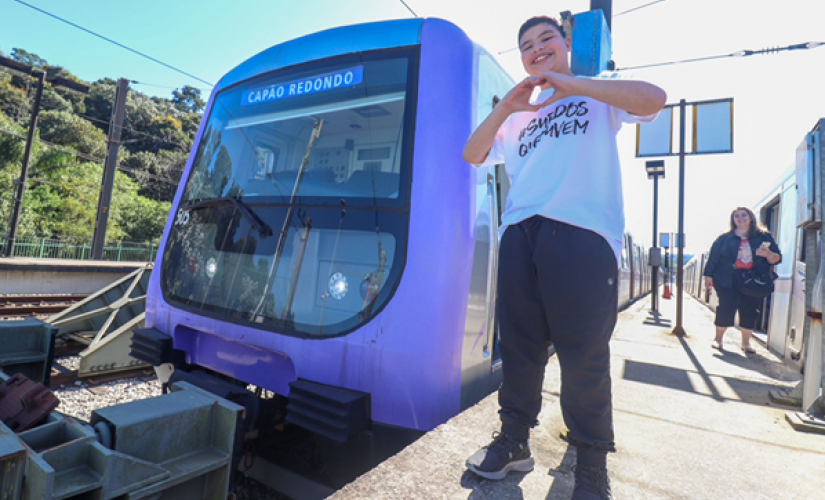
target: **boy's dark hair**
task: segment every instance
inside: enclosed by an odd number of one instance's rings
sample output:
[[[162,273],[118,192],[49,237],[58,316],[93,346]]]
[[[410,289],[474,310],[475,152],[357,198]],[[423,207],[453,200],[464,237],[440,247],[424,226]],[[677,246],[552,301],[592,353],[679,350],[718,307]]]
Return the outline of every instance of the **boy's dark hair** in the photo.
[[[526,31],[535,26],[542,24],[548,24],[556,28],[563,38],[567,36],[561,22],[554,18],[546,16],[537,16],[529,19],[523,23],[519,30],[517,43],[520,43],[522,37]]]

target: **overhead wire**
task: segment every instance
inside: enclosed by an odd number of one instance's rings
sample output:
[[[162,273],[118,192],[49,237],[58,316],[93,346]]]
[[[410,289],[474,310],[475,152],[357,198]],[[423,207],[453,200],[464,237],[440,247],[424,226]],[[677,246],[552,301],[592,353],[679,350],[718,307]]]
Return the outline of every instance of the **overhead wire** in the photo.
[[[42,144],[54,149],[71,154],[78,158],[98,164],[104,164],[106,160],[79,152],[75,149],[53,143],[38,137],[37,141]],[[177,186],[183,173],[183,168],[167,165],[167,169],[171,172],[178,174],[178,181],[176,182],[145,172],[132,169],[127,167],[117,166],[118,170],[129,172],[135,175],[141,175],[173,186]],[[124,126],[122,128],[135,134],[140,135],[154,139],[158,141],[176,145],[184,148],[188,148],[187,146],[156,136]],[[62,164],[45,168],[30,173],[28,177],[32,178],[57,169],[62,168]],[[76,113],[71,113],[77,116],[109,126],[110,121]],[[15,132],[0,128],[0,132],[24,140],[28,140],[27,136]],[[41,103],[41,107],[54,110],[61,110],[57,106]]]
[[[157,84],[149,83],[132,80],[131,79],[131,83],[136,85],[140,85],[154,87],[170,89],[177,90],[183,87],[179,87]],[[210,91],[207,89],[197,87],[190,86],[188,87],[194,88],[201,91]],[[209,85],[209,88],[214,88],[214,85]]]
[[[417,18],[419,17],[410,7],[404,0],[399,0],[413,16]]]
[[[38,138],[37,141],[42,144],[59,150],[73,154],[77,157],[85,159],[96,163],[103,164],[104,160],[99,158],[84,154],[73,149],[43,140]],[[8,130],[0,128],[0,133],[2,133],[19,138],[23,140],[28,140],[27,136]],[[48,171],[49,170],[43,170],[36,173]]]
[[[664,66],[681,64],[733,57],[745,57],[754,55],[769,54],[774,54],[780,52],[804,49],[811,49],[816,48],[825,44],[825,42],[806,42],[782,47],[774,47],[757,50],[744,49],[732,53],[665,62],[619,68],[614,71],[624,71]]]
[[[85,154],[74,149],[47,141],[38,138],[38,142],[51,148],[74,155],[75,157],[103,165],[106,160]],[[142,175],[170,185],[178,186],[179,180],[174,182],[144,171],[140,171],[126,167],[118,166],[119,170],[131,172],[136,175]],[[28,177],[35,177],[62,167],[63,166],[53,166],[31,172]],[[0,128],[0,133],[16,137],[23,140],[27,140],[26,136],[15,132]],[[182,175],[183,171],[169,166],[170,171],[178,173]]]
[[[632,8],[616,14],[611,15],[614,19],[626,14],[643,9],[650,6],[663,2],[668,0],[656,0],[646,4]],[[498,52],[499,56],[512,51],[517,50],[517,47],[514,47]]]
[[[134,134],[144,136],[156,140],[156,141],[174,145],[182,148],[187,151],[191,146],[186,145],[144,132],[122,125],[120,129],[129,131]],[[70,113],[83,118],[87,120],[96,122],[110,127],[110,120],[105,120],[86,115],[79,113]],[[49,105],[41,102],[41,107],[60,111],[60,107]],[[123,141],[120,143],[124,143],[127,141]]]
[[[21,0],[13,0],[13,1],[71,26],[117,46],[149,60],[167,68],[208,85],[213,87],[213,84],[192,74],[178,68],[116,41],[77,24]]]
[[[635,7],[619,13],[618,14],[614,14],[613,17],[614,18],[636,11],[640,10],[653,5],[659,3],[666,1],[667,0],[656,0],[640,6]]]
[[[156,175],[143,171],[136,170],[128,167],[118,166],[117,167],[118,170],[129,172],[139,176],[144,176],[173,186],[177,186],[179,182],[174,182]]]

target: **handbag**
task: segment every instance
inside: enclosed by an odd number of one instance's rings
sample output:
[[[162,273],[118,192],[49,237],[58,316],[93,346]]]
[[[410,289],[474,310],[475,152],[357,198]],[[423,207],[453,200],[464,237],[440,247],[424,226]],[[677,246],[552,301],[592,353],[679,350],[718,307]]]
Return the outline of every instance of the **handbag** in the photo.
[[[736,289],[745,296],[757,298],[763,298],[774,292],[774,280],[779,276],[771,270],[767,271],[759,271],[752,269],[735,269],[733,282]]]

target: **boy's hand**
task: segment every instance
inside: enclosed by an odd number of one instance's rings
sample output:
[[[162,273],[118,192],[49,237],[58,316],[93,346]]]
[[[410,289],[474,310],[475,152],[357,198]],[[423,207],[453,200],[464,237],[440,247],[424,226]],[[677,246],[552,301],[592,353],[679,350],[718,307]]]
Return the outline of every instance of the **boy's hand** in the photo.
[[[554,90],[553,96],[538,105],[541,107],[546,107],[558,101],[574,95],[579,95],[574,90],[575,83],[580,80],[576,78],[577,77],[548,71],[535,78],[543,79],[542,84],[549,84]]]
[[[506,94],[499,104],[504,106],[510,113],[528,111],[536,111],[542,108],[545,104],[531,104],[530,100],[535,88],[544,84],[545,80],[543,75],[536,77],[532,76],[525,79],[520,82]]]

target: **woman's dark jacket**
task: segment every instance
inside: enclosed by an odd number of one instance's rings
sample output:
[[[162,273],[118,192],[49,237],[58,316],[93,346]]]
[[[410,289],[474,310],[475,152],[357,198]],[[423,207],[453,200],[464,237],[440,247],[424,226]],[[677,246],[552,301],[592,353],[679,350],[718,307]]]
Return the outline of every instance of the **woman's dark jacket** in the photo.
[[[715,287],[733,288],[733,275],[740,245],[742,239],[732,231],[720,235],[712,245],[707,264],[703,273],[704,276],[713,278]],[[767,259],[756,255],[756,250],[766,241],[770,242],[769,251],[780,255],[780,260],[777,264],[783,259],[778,246],[770,233],[754,232],[749,238],[749,243],[751,247],[753,258],[753,269],[757,271],[768,272],[771,266]]]

